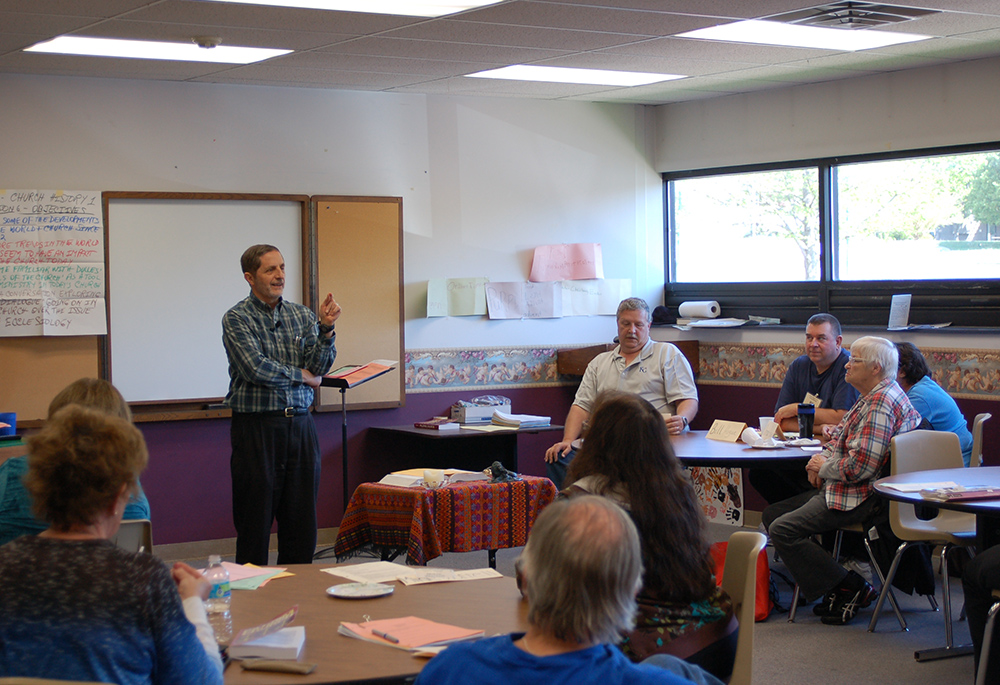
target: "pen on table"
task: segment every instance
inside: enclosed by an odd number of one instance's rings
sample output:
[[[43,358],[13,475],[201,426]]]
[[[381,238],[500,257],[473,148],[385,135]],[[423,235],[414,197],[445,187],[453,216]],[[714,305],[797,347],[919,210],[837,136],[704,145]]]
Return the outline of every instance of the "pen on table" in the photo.
[[[373,629],[372,634],[376,636],[381,637],[386,640],[390,642],[398,644],[399,643],[399,639],[383,631],[377,629]]]

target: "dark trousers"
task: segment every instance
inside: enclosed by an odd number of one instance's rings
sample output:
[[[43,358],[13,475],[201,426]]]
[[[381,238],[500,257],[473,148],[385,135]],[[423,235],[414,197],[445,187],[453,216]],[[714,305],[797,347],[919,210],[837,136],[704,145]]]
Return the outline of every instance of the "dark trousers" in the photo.
[[[231,426],[233,506],[234,523],[237,533],[236,563],[267,565],[270,530],[275,520],[278,526],[278,564],[311,563],[315,551],[317,535],[316,505],[320,472],[320,456],[318,439],[312,416],[308,413],[292,417],[234,413]]]
[[[854,524],[866,524],[873,519],[878,500],[875,495],[870,496],[855,508],[847,511],[828,509],[823,491],[815,489],[766,508],[761,516],[776,551],[800,586],[803,600],[809,603],[834,589],[849,573],[813,536]]]
[[[983,647],[983,639],[988,611],[996,600],[992,596],[992,591],[1000,588],[1000,546],[994,546],[977,555],[964,569],[962,578],[965,602],[970,632],[973,641],[975,658],[975,668],[978,669]],[[1000,626],[995,624],[992,644],[986,646],[989,657],[988,671],[986,681],[990,683],[1000,683]]]

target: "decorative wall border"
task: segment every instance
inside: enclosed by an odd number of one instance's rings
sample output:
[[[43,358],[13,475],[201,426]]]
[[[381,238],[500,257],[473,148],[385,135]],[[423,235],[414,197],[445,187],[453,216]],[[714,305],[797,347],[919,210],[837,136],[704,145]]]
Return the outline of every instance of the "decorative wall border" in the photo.
[[[756,387],[780,387],[789,363],[803,353],[803,345],[744,343],[720,344],[704,343],[699,345],[700,365],[698,383],[708,385],[738,385]],[[922,348],[935,381],[955,398],[1000,400],[1000,350],[935,348]]]
[[[555,348],[503,347],[486,347],[482,348],[457,348],[409,350],[405,354],[405,388],[408,393],[424,393],[463,390],[493,390],[511,388],[549,387],[574,384],[578,379],[564,378],[558,375]]]
[[[576,385],[578,378],[558,375],[556,364],[556,349],[552,347],[480,347],[476,348],[445,348],[408,350],[405,354],[405,386],[408,393],[421,393],[466,390],[488,390]],[[747,343],[718,344],[703,343],[699,345],[700,366],[697,383],[707,385],[736,385],[754,387],[779,387],[791,362],[803,353],[803,345]],[[933,379],[954,397],[1000,401],[1000,350],[939,348],[922,348],[931,370]]]

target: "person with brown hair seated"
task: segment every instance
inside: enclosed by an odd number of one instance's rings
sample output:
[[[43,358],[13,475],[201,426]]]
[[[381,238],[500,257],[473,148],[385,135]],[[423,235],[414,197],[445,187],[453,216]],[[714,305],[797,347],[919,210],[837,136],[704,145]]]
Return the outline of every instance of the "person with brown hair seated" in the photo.
[[[694,491],[671,447],[664,419],[649,402],[634,394],[610,391],[599,395],[584,442],[568,470],[565,494],[588,493],[605,496],[628,510],[639,532],[644,565],[643,585],[638,597],[639,612],[635,627],[628,634],[621,648],[633,662],[661,653],[671,654],[701,667],[723,681],[731,677],[739,629],[730,598],[716,585],[710,547],[704,528],[704,516]]]
[[[72,404],[55,413],[38,434],[29,438],[29,469],[24,481],[39,516],[51,524],[43,533],[23,536],[0,548],[0,674],[134,685],[222,685],[222,662],[202,604],[210,589],[207,580],[196,570],[180,562],[170,569],[150,554],[128,552],[111,543],[121,524],[123,511],[149,458],[142,434],[127,420]]]

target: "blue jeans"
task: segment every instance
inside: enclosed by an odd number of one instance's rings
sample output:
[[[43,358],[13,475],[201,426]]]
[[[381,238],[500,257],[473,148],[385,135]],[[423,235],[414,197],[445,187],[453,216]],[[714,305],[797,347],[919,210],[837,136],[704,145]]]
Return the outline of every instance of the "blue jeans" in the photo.
[[[558,460],[554,462],[546,462],[546,475],[555,485],[557,490],[562,490],[568,467],[575,456],[576,450],[572,448],[564,456],[560,456]]]
[[[822,489],[804,493],[767,507],[763,512],[762,519],[776,550],[800,587],[802,598],[807,602],[814,601],[834,589],[847,575],[847,570],[839,564],[814,536],[820,533],[837,530],[842,527],[858,524],[866,526],[874,518],[877,496],[871,495],[857,507],[846,512],[828,509]]]

